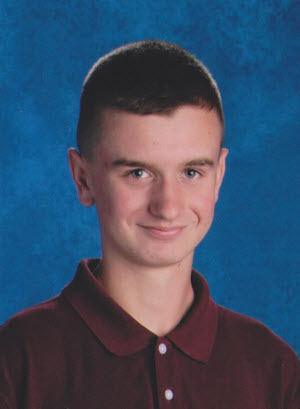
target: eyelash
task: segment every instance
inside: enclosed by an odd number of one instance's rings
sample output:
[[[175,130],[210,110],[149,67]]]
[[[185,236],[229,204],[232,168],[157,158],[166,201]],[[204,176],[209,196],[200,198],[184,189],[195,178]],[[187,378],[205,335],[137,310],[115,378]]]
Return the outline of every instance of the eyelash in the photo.
[[[136,179],[143,179],[146,177],[142,177],[134,176],[135,172],[140,172],[147,173],[144,169],[140,168],[137,168],[132,170],[127,174],[129,175]],[[189,173],[190,171],[194,172],[194,177],[189,177],[187,176],[188,179],[194,179],[198,174],[198,176],[202,176],[204,175],[200,172],[192,168],[186,168],[184,172],[186,176],[188,171]]]
[[[145,173],[146,172],[145,170],[141,168],[139,168],[131,170],[128,174],[132,176],[134,178],[138,179],[142,179],[142,178],[134,176],[134,172],[136,172],[140,171]]]
[[[188,171],[190,171],[195,172],[195,176],[192,178],[188,177],[189,179],[193,179],[196,175],[201,176],[203,175],[198,171],[192,168],[187,168],[189,169],[185,169],[185,173],[186,175]]]

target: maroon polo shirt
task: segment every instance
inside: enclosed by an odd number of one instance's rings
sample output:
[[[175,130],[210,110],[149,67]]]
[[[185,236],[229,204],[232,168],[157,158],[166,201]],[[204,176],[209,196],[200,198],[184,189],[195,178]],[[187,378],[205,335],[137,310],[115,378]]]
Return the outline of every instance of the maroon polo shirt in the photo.
[[[110,298],[92,272],[96,268],[97,260],[83,260],[79,265],[75,278],[57,297],[19,313],[0,328],[0,409],[187,409],[300,409],[299,382],[299,360],[291,348],[262,324],[257,321],[233,312],[217,305],[210,297],[207,283],[201,275],[193,271],[192,278],[195,300],[190,310],[178,326],[166,336],[158,337],[138,323]]]

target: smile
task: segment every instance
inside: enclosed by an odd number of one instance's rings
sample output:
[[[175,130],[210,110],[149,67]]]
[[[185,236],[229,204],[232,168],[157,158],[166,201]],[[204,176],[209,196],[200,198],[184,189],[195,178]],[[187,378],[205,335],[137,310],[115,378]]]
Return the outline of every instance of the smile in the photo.
[[[184,228],[185,227],[177,227],[169,228],[165,227],[145,226],[141,225],[140,227],[141,227],[146,230],[149,234],[157,238],[162,239],[172,239],[176,237],[181,233]]]

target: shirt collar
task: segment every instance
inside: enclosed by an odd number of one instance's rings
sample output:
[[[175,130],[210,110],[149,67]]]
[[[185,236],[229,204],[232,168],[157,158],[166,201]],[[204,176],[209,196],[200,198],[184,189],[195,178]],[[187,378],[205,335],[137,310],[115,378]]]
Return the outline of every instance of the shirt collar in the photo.
[[[80,262],[74,279],[63,289],[63,295],[101,342],[109,351],[117,355],[127,355],[135,353],[156,342],[157,336],[143,326],[127,313],[106,293],[104,288],[92,273],[99,262],[99,259],[87,259]],[[192,270],[192,283],[195,295],[194,302],[190,310],[178,326],[165,336],[185,354],[198,361],[207,362],[209,358],[215,339],[217,327],[217,306],[210,297],[208,285],[205,280],[200,274]]]

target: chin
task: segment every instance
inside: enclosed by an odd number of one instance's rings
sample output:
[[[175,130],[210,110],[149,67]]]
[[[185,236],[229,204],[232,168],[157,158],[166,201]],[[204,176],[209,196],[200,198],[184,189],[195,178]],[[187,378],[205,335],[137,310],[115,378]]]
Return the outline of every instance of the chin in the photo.
[[[178,252],[174,255],[170,254],[170,251],[163,255],[161,251],[150,252],[146,254],[141,254],[139,255],[135,253],[134,257],[132,257],[130,261],[137,265],[145,267],[154,268],[164,268],[172,266],[180,263],[188,259],[192,260],[194,249],[193,249],[183,254],[183,253]]]

